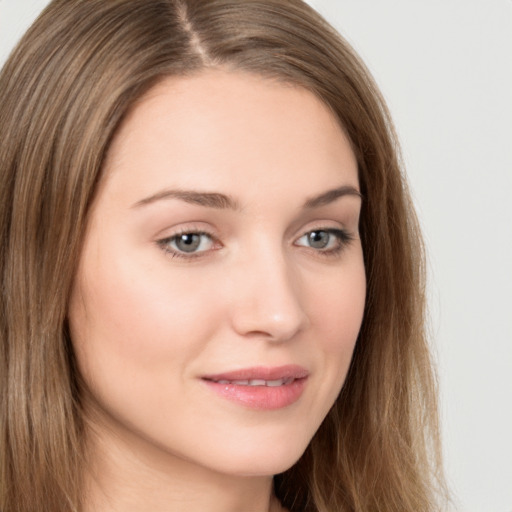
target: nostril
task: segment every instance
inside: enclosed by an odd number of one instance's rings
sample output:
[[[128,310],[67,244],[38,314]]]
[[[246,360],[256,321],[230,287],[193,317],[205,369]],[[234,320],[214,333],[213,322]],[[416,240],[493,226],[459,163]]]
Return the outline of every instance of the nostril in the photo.
[[[281,342],[289,340],[306,328],[309,323],[305,314],[300,308],[286,312],[275,313],[271,311],[267,303],[267,308],[252,308],[247,310],[243,310],[239,307],[233,316],[233,324],[237,332],[246,337],[265,340],[275,342]]]

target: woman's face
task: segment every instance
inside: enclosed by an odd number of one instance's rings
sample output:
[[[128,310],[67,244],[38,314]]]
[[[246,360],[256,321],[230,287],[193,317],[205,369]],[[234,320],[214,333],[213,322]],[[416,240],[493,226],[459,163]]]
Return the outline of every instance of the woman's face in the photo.
[[[358,224],[361,203],[355,157],[344,134],[328,109],[311,92],[251,75],[216,70],[185,78],[170,78],[151,90],[129,115],[112,144],[90,218],[70,304],[69,319],[78,366],[98,409],[97,431],[111,433],[139,451],[225,473],[241,475],[271,475],[287,469],[300,457],[334,402],[345,379],[361,323],[365,298],[365,275]]]

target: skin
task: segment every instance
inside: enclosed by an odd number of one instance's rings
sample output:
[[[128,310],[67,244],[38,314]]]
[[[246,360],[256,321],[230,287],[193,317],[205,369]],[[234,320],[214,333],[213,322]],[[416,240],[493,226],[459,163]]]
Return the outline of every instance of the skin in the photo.
[[[324,104],[306,90],[240,72],[209,70],[190,77],[168,78],[146,94],[129,115],[112,143],[90,217],[70,304],[69,321],[79,369],[90,391],[86,404],[89,442],[88,510],[111,511],[280,511],[280,506],[272,497],[272,476],[289,468],[300,457],[337,397],[345,378],[362,320],[366,284],[358,224],[361,203],[356,160],[342,129]],[[230,401],[209,389],[201,376],[257,366],[271,367],[298,364],[310,372],[303,393],[294,404],[275,410],[259,410]],[[200,204],[160,194],[171,189],[227,194],[236,204],[236,209]],[[194,253],[180,253],[176,235],[206,231]],[[309,199],[344,186],[353,191],[311,207],[303,207]],[[312,244],[306,233],[323,230],[324,249]],[[341,229],[351,240],[326,232]]]

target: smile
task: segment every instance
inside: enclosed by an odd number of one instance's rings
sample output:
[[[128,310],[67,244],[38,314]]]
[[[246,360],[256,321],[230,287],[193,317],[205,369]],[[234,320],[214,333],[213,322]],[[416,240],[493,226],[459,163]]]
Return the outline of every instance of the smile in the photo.
[[[234,380],[232,381],[228,380],[224,380],[212,381],[219,384],[228,385],[251,386],[259,386],[276,387],[291,384],[296,379],[292,378],[282,378],[284,379],[268,380],[257,379],[245,380]]]
[[[288,365],[274,368],[262,367],[249,368],[226,373],[201,377],[209,389],[219,396],[244,407],[257,410],[275,410],[287,407],[298,401],[302,395],[308,381],[309,373],[306,369],[295,365]]]

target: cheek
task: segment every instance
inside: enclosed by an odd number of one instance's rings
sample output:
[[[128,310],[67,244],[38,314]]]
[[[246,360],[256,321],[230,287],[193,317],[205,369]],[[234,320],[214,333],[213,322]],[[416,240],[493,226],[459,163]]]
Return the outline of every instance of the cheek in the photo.
[[[93,382],[107,373],[113,378],[117,375],[119,381],[137,375],[154,372],[161,368],[166,375],[177,374],[187,361],[199,353],[215,326],[212,319],[216,317],[216,303],[207,297],[207,291],[175,278],[170,279],[139,261],[131,264],[121,258],[115,261],[106,261],[81,274],[73,291],[69,315],[72,338],[79,365],[87,381]]]
[[[310,299],[310,317],[313,323],[312,328],[316,333],[314,338],[316,347],[315,356],[319,362],[319,366],[323,368],[321,387],[327,399],[322,414],[326,414],[342,388],[349,367],[362,322],[366,296],[366,280],[362,256],[355,258],[338,273],[323,282],[322,291],[311,292]]]
[[[144,265],[141,261],[131,264],[120,260],[107,261],[101,266],[90,267],[89,272],[81,275],[73,292],[69,316],[72,338],[79,369],[90,392],[88,405],[100,414],[100,420],[120,425],[149,438],[164,440],[172,434],[177,436],[191,426],[177,424],[174,411],[187,409],[188,404],[195,401],[194,389],[183,384],[189,381],[193,363],[204,350],[216,327],[215,322],[219,315],[216,302],[209,298],[205,287],[191,287],[187,279],[174,275],[171,279],[162,272]]]
[[[311,293],[311,316],[317,328],[323,334],[319,339],[324,351],[329,354],[346,353],[348,349],[353,349],[361,326],[365,304],[366,292],[366,281],[363,263],[356,258],[353,265],[348,266],[336,276],[332,276],[323,283],[322,291]]]

